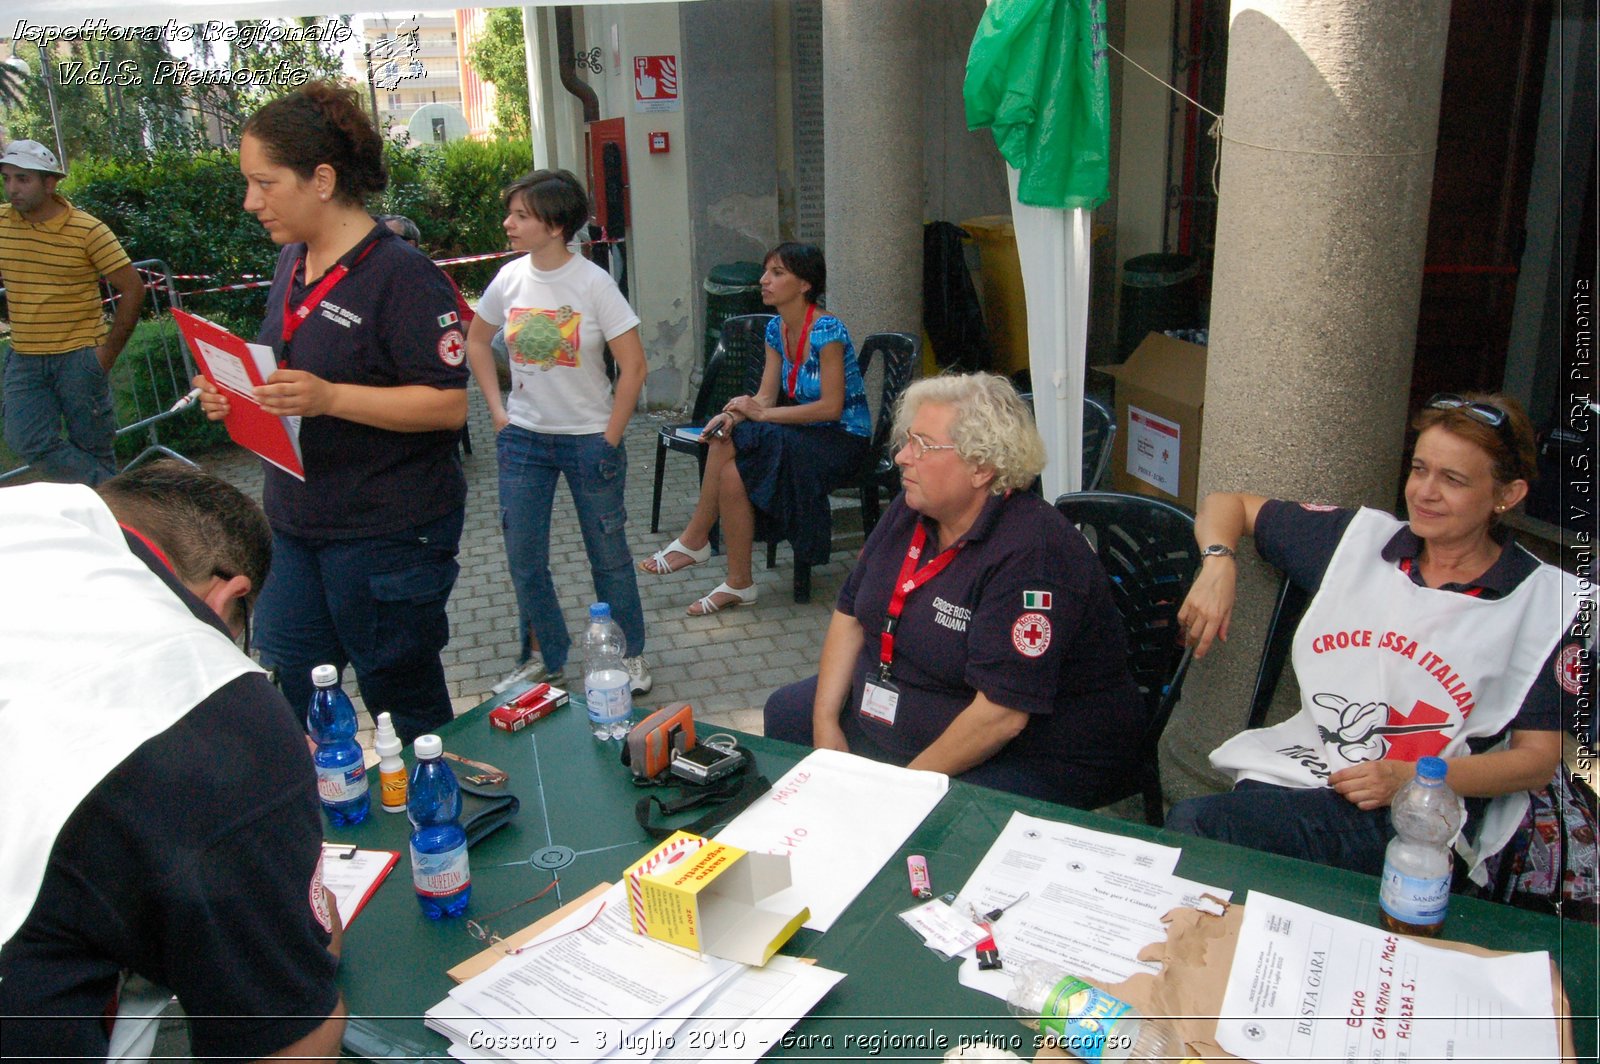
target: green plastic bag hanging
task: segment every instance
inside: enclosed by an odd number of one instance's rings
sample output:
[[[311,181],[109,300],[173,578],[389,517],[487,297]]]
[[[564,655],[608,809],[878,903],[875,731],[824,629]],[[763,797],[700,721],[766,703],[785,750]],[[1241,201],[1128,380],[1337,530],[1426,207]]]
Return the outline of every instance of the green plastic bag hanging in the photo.
[[[1018,200],[1036,207],[1091,209],[1107,199],[1110,114],[1107,80],[1105,0],[993,0],[979,24],[969,54],[963,91],[968,129],[990,128],[1003,158],[1019,172]]]

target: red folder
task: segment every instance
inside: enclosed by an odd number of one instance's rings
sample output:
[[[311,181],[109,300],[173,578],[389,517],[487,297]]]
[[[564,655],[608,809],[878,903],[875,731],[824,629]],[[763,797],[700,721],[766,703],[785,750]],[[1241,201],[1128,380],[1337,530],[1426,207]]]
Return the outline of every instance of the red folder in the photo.
[[[249,389],[266,383],[248,342],[207,320],[174,307],[172,314],[188,344],[203,375],[230,398],[230,412],[223,422],[232,440],[304,482],[305,474],[298,439],[297,425],[289,419],[264,410]]]

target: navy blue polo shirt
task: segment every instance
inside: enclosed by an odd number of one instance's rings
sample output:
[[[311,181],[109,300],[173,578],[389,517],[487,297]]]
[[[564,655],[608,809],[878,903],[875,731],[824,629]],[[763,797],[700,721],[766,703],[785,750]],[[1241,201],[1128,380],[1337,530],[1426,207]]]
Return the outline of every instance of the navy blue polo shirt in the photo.
[[[405,385],[466,388],[465,326],[459,321],[454,293],[443,272],[424,255],[380,224],[341,260],[350,270],[301,324],[286,349],[282,339],[286,292],[291,309],[299,306],[315,286],[303,277],[304,244],[287,245],[282,251],[267,301],[268,311],[256,341],[272,347],[282,367],[307,371],[329,382],[386,387]],[[348,539],[387,534],[426,524],[464,506],[467,486],[456,450],[459,431],[395,432],[325,415],[301,420],[300,441],[307,478],[305,483],[266,463],[264,507],[275,530],[311,538]]]
[[[1285,572],[1294,583],[1314,594],[1319,588],[1332,556],[1357,511],[1269,499],[1262,507],[1256,519],[1255,542],[1260,557]],[[1563,720],[1574,720],[1581,685],[1571,676],[1573,655],[1582,653],[1582,642],[1575,626],[1550,654],[1509,728],[1520,730],[1543,731],[1561,730]],[[1441,589],[1495,600],[1508,594],[1539,568],[1539,560],[1507,538],[1499,558],[1476,581],[1441,585]],[[1424,586],[1419,558],[1424,543],[1408,526],[1398,530],[1381,551],[1384,560],[1398,566],[1408,562],[1408,574],[1415,585]],[[1470,740],[1471,748],[1477,753],[1494,745],[1501,736]]]
[[[892,677],[901,693],[893,726],[857,716],[868,736],[890,754],[909,760],[935,741],[980,691],[996,704],[1030,714],[1025,729],[997,755],[1036,775],[1059,779],[1076,765],[1122,770],[1134,767],[1145,722],[1144,704],[1127,670],[1123,622],[1112,599],[1108,579],[1086,540],[1055,508],[1029,492],[990,497],[950,565],[909,595],[895,637]],[[865,677],[877,676],[883,620],[917,520],[923,520],[900,496],[886,511],[842,590],[836,608],[860,622],[867,636],[857,661],[848,713],[858,713]],[[929,520],[925,562],[936,555],[937,530]]]

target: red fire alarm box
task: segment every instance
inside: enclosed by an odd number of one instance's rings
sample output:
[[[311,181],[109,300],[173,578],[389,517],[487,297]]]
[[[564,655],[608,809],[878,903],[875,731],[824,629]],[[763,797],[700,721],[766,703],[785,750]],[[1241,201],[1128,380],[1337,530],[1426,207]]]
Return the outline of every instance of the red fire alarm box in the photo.
[[[650,154],[664,154],[669,152],[669,134],[665,131],[653,131],[648,134],[648,145]]]

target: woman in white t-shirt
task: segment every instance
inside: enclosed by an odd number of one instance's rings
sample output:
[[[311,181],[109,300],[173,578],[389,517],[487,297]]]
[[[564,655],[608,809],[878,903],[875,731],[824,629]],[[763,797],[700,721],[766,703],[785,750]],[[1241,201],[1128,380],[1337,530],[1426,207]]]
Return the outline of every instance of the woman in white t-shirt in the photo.
[[[520,656],[516,675],[533,681],[561,679],[572,643],[549,567],[551,514],[557,477],[564,473],[574,501],[598,601],[607,602],[627,641],[627,664],[635,694],[648,691],[652,683],[642,654],[645,637],[642,609],[625,530],[624,488],[627,462],[622,439],[647,373],[637,317],[609,275],[568,247],[591,213],[588,196],[571,172],[542,169],[522,177],[505,191],[506,231],[513,249],[528,253],[503,267],[482,296],[468,334],[468,357],[496,428],[500,503],[509,564],[519,606]],[[511,390],[503,403],[490,344],[502,326],[509,355]],[[618,369],[614,394],[607,378],[603,353],[608,344]]]

